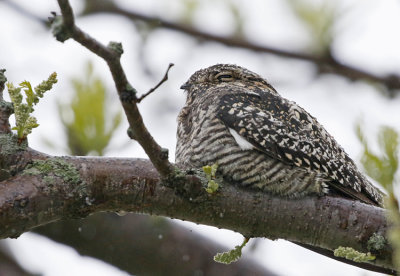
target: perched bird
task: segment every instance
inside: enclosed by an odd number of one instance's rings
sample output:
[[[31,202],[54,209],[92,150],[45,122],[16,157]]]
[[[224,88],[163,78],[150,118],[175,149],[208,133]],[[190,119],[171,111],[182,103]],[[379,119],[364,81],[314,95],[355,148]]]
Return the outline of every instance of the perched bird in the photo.
[[[218,64],[196,72],[180,87],[187,92],[186,103],[178,117],[176,160],[177,165],[183,168],[200,168],[207,165],[218,164],[218,172],[225,178],[242,186],[261,190],[270,194],[294,198],[310,195],[323,195],[329,193],[335,193],[378,206],[382,206],[382,193],[366,179],[343,149],[315,118],[294,102],[284,98],[261,76],[243,67],[227,64]]]

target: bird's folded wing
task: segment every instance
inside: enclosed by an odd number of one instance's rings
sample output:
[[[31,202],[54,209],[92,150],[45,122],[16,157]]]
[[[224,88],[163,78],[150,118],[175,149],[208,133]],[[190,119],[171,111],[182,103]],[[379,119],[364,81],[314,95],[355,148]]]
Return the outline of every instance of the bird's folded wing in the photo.
[[[269,93],[239,93],[225,94],[221,99],[217,116],[231,131],[236,133],[254,146],[254,148],[266,154],[287,164],[318,172],[334,187],[341,192],[365,202],[372,203],[361,191],[367,189],[372,190],[376,188],[365,187],[361,184],[364,178],[359,172],[353,162],[339,145],[313,117],[295,103]],[[367,191],[367,194],[372,192],[376,191]]]

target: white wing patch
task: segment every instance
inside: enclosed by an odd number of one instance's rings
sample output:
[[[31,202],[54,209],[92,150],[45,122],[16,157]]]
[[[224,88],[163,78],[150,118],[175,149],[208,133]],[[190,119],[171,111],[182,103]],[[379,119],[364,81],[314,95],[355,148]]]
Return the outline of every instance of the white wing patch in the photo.
[[[242,150],[250,150],[254,148],[254,146],[244,138],[237,133],[234,129],[228,127],[229,131],[235,140],[236,142]]]

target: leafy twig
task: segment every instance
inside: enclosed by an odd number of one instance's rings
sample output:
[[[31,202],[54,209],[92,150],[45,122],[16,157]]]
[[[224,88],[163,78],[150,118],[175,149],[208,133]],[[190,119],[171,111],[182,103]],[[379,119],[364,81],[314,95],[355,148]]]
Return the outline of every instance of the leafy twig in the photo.
[[[34,111],[34,107],[39,101],[39,99],[43,97],[44,93],[51,89],[54,84],[57,83],[57,73],[52,73],[48,79],[44,81],[33,89],[29,81],[24,81],[19,84],[19,87],[15,87],[12,83],[7,83],[8,91],[12,102],[14,106],[14,110],[16,121],[16,126],[11,129],[17,130],[17,135],[20,142],[26,139],[27,135],[31,133],[32,129],[40,125],[37,122],[36,118],[30,115]],[[26,95],[26,103],[23,102],[23,97],[21,92],[22,88]]]

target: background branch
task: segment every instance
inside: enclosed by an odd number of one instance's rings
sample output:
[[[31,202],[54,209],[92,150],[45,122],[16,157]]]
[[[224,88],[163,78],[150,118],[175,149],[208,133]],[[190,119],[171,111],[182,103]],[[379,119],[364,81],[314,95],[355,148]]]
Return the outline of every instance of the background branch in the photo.
[[[274,275],[276,274],[245,258],[229,266],[217,263],[212,260],[214,252],[228,251],[214,242],[193,232],[186,228],[157,217],[150,217],[145,215],[129,214],[122,217],[109,213],[97,213],[83,220],[65,220],[34,229],[35,232],[46,236],[53,240],[73,247],[81,254],[97,258],[135,275],[192,275],[196,272],[206,275]]]
[[[5,241],[0,241],[0,275],[15,276],[39,276],[38,274],[34,274],[27,271],[13,258],[13,254],[11,253],[7,244]]]
[[[256,52],[272,54],[280,57],[300,60],[310,62],[317,66],[319,73],[329,73],[339,75],[347,78],[351,80],[363,80],[380,84],[386,88],[392,93],[400,90],[400,75],[396,74],[389,74],[385,76],[380,76],[349,65],[344,64],[337,59],[330,53],[326,56],[318,56],[305,53],[298,53],[284,50],[268,46],[252,43],[247,40],[233,36],[219,36],[202,31],[186,24],[182,24],[168,21],[158,17],[149,16],[134,11],[121,8],[112,1],[104,0],[100,2],[96,0],[86,0],[86,6],[83,14],[108,13],[120,15],[124,16],[134,21],[142,21],[147,23],[153,28],[165,28],[186,34],[197,38],[202,41],[211,41],[220,43],[229,47],[235,47],[245,49]]]
[[[379,84],[386,88],[390,94],[392,96],[400,90],[400,78],[399,74],[393,73],[382,75],[378,75],[347,64],[334,57],[329,51],[326,56],[318,56],[306,53],[302,53],[284,50],[266,45],[259,45],[244,39],[233,36],[220,36],[205,32],[186,24],[173,22],[160,18],[121,8],[111,0],[86,0],[86,5],[82,15],[87,15],[99,13],[109,13],[123,16],[133,21],[141,21],[146,23],[153,28],[163,28],[177,31],[196,38],[202,41],[208,41],[217,42],[227,46],[245,49],[256,52],[272,54],[284,58],[295,59],[313,63],[318,69],[318,73],[326,73],[335,74],[353,80],[362,80]],[[8,0],[1,0],[22,14],[27,16],[46,25],[47,21],[39,17],[20,6]]]

